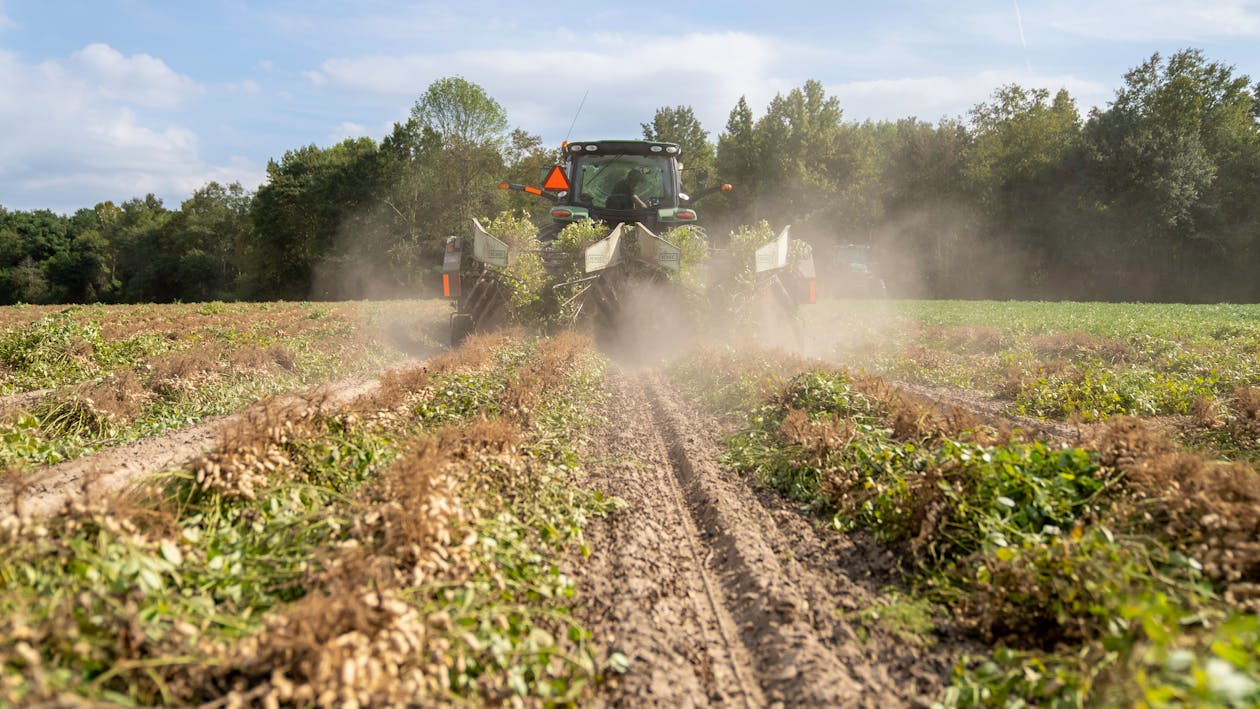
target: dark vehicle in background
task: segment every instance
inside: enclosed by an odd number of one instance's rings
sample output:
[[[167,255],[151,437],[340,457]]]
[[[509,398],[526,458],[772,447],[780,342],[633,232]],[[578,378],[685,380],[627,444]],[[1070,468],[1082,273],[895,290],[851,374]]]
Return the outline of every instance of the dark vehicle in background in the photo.
[[[876,271],[877,266],[871,257],[871,247],[863,244],[843,244],[835,247],[831,261],[831,271],[825,291],[830,297],[841,299],[879,299],[887,297],[887,289],[884,280]]]

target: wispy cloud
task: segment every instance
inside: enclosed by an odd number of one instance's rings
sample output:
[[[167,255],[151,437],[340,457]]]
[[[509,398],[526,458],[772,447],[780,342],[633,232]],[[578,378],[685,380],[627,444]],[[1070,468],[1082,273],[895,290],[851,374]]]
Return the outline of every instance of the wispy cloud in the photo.
[[[1164,40],[1195,41],[1225,38],[1260,37],[1260,3],[1253,0],[1115,0],[1107,2],[1091,2],[1087,0],[1067,0],[1045,4],[1034,8],[1026,8],[1026,17],[1033,18],[1058,31],[1083,38],[1122,41],[1141,41]]]
[[[227,90],[232,93],[254,96],[262,94],[262,86],[257,82],[251,79],[247,79],[237,82],[231,82],[226,85]]]
[[[483,86],[487,92],[512,110],[512,120],[535,131],[567,128],[585,90],[590,92],[582,118],[609,121],[631,135],[662,105],[692,104],[703,124],[715,130],[725,124],[726,114],[742,94],[761,104],[787,85],[773,71],[783,54],[772,40],[745,33],[696,33],[684,36],[644,37],[610,34],[592,38],[582,48],[470,50],[435,54],[381,55],[337,58],[325,61],[316,72],[307,72],[312,85],[335,90],[352,90],[409,99],[420,96],[431,81],[443,76],[460,75]]]
[[[360,138],[368,135],[368,130],[366,126],[354,122],[346,121],[337,126],[336,130],[329,136],[331,142],[335,143],[350,138]]]
[[[1082,111],[1105,102],[1108,97],[1108,89],[1099,83],[1070,76],[1031,76],[1015,71],[983,71],[965,76],[933,76],[850,82],[828,86],[828,91],[838,97],[847,114],[869,115],[877,118],[890,119],[912,116],[931,121],[938,119],[963,116],[971,107],[988,99],[996,88],[1012,83],[1031,88],[1046,88],[1053,92],[1065,88],[1073,97]]]
[[[9,17],[5,10],[3,2],[0,2],[0,31],[3,31],[17,28],[18,24]]]
[[[41,65],[48,75],[55,75],[63,86],[75,85],[103,99],[149,107],[172,107],[204,91],[193,79],[175,72],[162,61],[147,54],[124,55],[106,44],[96,43],[74,52],[67,62],[52,62]]]

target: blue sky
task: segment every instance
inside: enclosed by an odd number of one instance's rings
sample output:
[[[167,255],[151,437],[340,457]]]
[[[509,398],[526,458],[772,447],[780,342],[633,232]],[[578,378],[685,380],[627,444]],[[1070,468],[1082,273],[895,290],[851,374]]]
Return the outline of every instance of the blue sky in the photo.
[[[1126,71],[1152,55],[1195,46],[1246,75],[1260,76],[1260,0],[1089,0],[910,2],[691,1],[618,3],[366,0],[361,2],[184,0],[0,0],[0,205],[13,210],[47,208],[66,213],[107,200],[118,202],[152,192],[173,208],[210,179],[257,188],[268,160],[306,144],[328,146],[350,136],[384,137],[434,79],[457,74],[481,85],[506,108],[511,122],[556,145],[564,138],[584,93],[589,92],[572,137],[635,137],[659,106],[689,104],[715,139],[741,94],[759,116],[772,96],[817,78],[839,99],[847,120],[958,117],[1004,83],[1068,90],[1084,111],[1107,103]]]

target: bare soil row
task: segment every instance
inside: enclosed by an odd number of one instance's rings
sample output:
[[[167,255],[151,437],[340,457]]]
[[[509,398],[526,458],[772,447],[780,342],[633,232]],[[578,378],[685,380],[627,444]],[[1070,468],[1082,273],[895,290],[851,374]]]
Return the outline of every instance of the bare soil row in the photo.
[[[13,515],[48,516],[77,496],[97,495],[120,491],[145,476],[178,468],[231,439],[241,431],[255,429],[258,416],[302,402],[316,402],[318,406],[336,408],[375,391],[379,385],[378,380],[354,380],[325,385],[308,392],[265,400],[232,415],[215,417],[164,435],[142,439],[125,445],[106,448],[93,455],[48,466],[28,474],[16,474],[0,485],[0,519]],[[390,371],[423,366],[415,361],[394,367]]]
[[[845,617],[845,611],[868,607],[890,563],[873,547],[817,529],[808,517],[773,495],[757,495],[739,476],[720,467],[716,423],[697,413],[650,375],[612,374],[608,383],[611,397],[606,428],[592,452],[589,484],[628,503],[622,513],[596,522],[589,535],[595,552],[581,579],[588,623],[598,639],[629,657],[629,672],[604,690],[611,705],[862,706],[879,707],[929,704],[945,681],[950,665],[948,648],[921,649],[875,634],[861,634]]]

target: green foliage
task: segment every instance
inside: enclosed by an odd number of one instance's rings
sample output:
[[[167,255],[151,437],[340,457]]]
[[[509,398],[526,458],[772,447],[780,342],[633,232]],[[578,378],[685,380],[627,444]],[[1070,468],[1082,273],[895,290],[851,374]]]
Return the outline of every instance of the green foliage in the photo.
[[[487,94],[481,86],[457,76],[440,78],[431,83],[421,98],[417,100],[411,111],[411,118],[423,130],[431,131],[445,141],[456,141],[467,144],[495,143],[502,140],[508,129],[507,115],[501,105]]]
[[[969,432],[926,431],[911,436],[894,415],[899,403],[878,386],[860,388],[846,373],[816,369],[791,377],[750,407],[755,384],[732,385],[714,359],[677,366],[673,373],[693,393],[716,389],[706,402],[741,416],[744,427],[730,438],[726,460],[731,466],[827,515],[839,531],[863,530],[899,550],[911,595],[907,600],[895,593],[852,617],[868,631],[878,627],[909,642],[923,641],[936,606],[946,607],[973,632],[996,646],[990,657],[963,659],[941,701],[944,706],[1013,706],[1160,705],[1249,706],[1260,697],[1260,629],[1255,616],[1223,604],[1196,560],[1176,551],[1179,539],[1152,536],[1147,528],[1136,527],[1125,504],[1127,480],[1099,466],[1094,451],[1012,441],[995,445],[968,441]],[[771,382],[783,365],[769,360],[760,365],[760,381]]]
[[[365,593],[373,588],[352,576],[326,577],[329,564],[355,558],[355,551],[374,542],[363,530],[382,514],[355,494],[423,437],[495,416],[510,385],[538,381],[536,343],[512,342],[493,353],[494,369],[483,376],[454,372],[414,396],[444,404],[413,410],[418,416],[328,416],[314,430],[281,444],[290,467],[268,478],[254,499],[207,492],[185,471],[166,475],[160,499],[144,500],[142,509],[73,508],[45,525],[9,525],[0,530],[0,660],[5,676],[0,702],[22,704],[47,696],[122,704],[190,704],[217,698],[226,690],[214,681],[227,649],[259,633],[277,632],[267,621],[327,583]],[[405,588],[401,597],[418,611],[442,656],[451,658],[449,694],[428,698],[435,703],[486,701],[489,696],[564,703],[577,701],[591,684],[624,666],[625,658],[600,659],[593,652],[590,633],[573,618],[577,586],[556,560],[587,555],[581,529],[588,518],[615,510],[619,502],[573,485],[578,471],[574,431],[596,423],[593,405],[602,400],[603,361],[592,353],[579,353],[548,377],[517,454],[475,456],[461,477],[460,504],[478,512],[459,532],[475,539],[452,577]],[[443,544],[463,548],[456,538]]]
[[[1128,370],[1117,373],[1100,366],[1078,367],[1066,376],[1040,377],[1027,384],[1016,398],[1016,411],[1055,419],[1078,416],[1085,421],[1097,421],[1118,415],[1141,416],[1187,414],[1197,399],[1213,396],[1222,389],[1219,376],[1215,373],[1182,375],[1138,370]]]
[[[1260,340],[1260,309],[1247,305],[1191,306],[1187,305],[1020,302],[902,301],[892,306],[819,308],[813,326],[847,333],[832,355],[840,361],[888,376],[935,386],[958,386],[990,392],[1010,402],[1011,412],[1058,419],[1077,417],[1091,422],[1119,415],[1183,415],[1192,412],[1197,402],[1225,399],[1237,389],[1260,384],[1260,361],[1254,351]]]
[[[1124,601],[1113,618],[1115,629],[1099,644],[1068,652],[1044,653],[998,648],[989,659],[974,658],[957,666],[953,683],[944,693],[941,704],[948,707],[1040,705],[1058,707],[1141,705],[1156,706],[1248,707],[1260,700],[1260,633],[1260,622],[1255,614],[1232,613],[1205,621],[1157,593],[1145,593]]]
[[[244,275],[255,291],[249,294],[254,297],[303,299],[312,295],[325,299],[336,296],[344,283],[352,281],[358,272],[348,272],[352,264],[361,269],[387,254],[388,247],[375,241],[383,236],[380,225],[372,221],[373,213],[365,211],[389,174],[373,139],[364,138],[356,140],[348,139],[328,149],[311,146],[286,152],[281,161],[268,163],[266,184],[260,187],[250,209],[250,217],[259,237],[244,245],[251,270]],[[368,264],[357,263],[351,258],[360,248],[369,259]],[[326,272],[319,285],[324,291],[312,293],[315,277]],[[351,233],[357,238],[345,239]]]
[[[1260,102],[1253,80],[1194,48],[1153,56],[1127,72],[1110,105],[1093,109],[1083,123],[1070,93],[1035,86],[1003,85],[961,119],[846,122],[839,101],[814,79],[773,98],[759,116],[741,96],[714,146],[689,106],[661,107],[642,127],[644,136],[682,144],[686,191],[718,180],[734,183],[736,190],[700,207],[715,234],[762,219],[793,227],[822,252],[849,243],[871,246],[876,271],[895,296],[1218,302],[1260,299],[1258,228],[1260,221]],[[286,297],[340,298],[432,288],[446,237],[467,232],[470,218],[510,207],[543,217],[546,203],[491,188],[503,178],[529,183],[559,156],[533,135],[510,128],[507,112],[485,89],[461,77],[441,77],[428,86],[407,117],[378,142],[366,137],[327,147],[296,147],[268,165],[267,182],[253,195],[209,182],[174,213],[151,195],[117,205],[107,202],[65,218],[44,210],[0,213],[0,303]],[[822,294],[828,278],[843,277],[822,267]]]
[[[714,147],[708,140],[708,134],[701,125],[690,106],[680,105],[676,107],[661,107],[656,110],[651,123],[641,123],[644,139],[677,143],[681,150],[681,159],[684,164],[683,187],[685,192],[696,192],[713,180],[711,173],[716,158]]]
[[[538,229],[525,212],[502,211],[491,220],[482,223],[487,232],[504,242],[514,251],[535,250],[540,246],[537,240]]]
[[[733,291],[747,293],[755,287],[756,280],[755,265],[755,253],[757,249],[773,240],[778,235],[766,220],[762,220],[752,224],[741,225],[730,233],[728,250],[731,272],[724,280],[724,284]]]
[[[0,564],[0,606],[14,626],[23,628],[54,690],[73,690],[90,696],[167,703],[173,701],[159,671],[205,660],[195,643],[199,636],[236,637],[257,629],[257,616],[280,600],[301,595],[300,583],[318,546],[346,538],[331,521],[312,512],[327,500],[309,491],[292,490],[293,494],[277,495],[250,509],[231,509],[208,514],[189,508],[174,537],[154,537],[141,533],[131,522],[102,513],[66,518],[55,534],[32,532],[4,541],[5,553]],[[5,666],[6,674],[22,667]]]
[[[115,367],[137,364],[145,357],[165,350],[168,345],[160,338],[148,333],[112,341],[103,338],[98,325],[81,323],[74,319],[70,309],[41,319],[28,325],[6,328],[0,335],[0,364],[8,370],[4,387],[11,391],[21,391],[80,381],[107,372]]]
[[[941,609],[929,600],[904,594],[894,590],[886,590],[870,607],[844,614],[847,619],[857,623],[860,633],[869,633],[871,629],[877,627],[890,634],[901,642],[916,646],[925,646],[933,643],[932,633],[938,628],[937,622]]]

